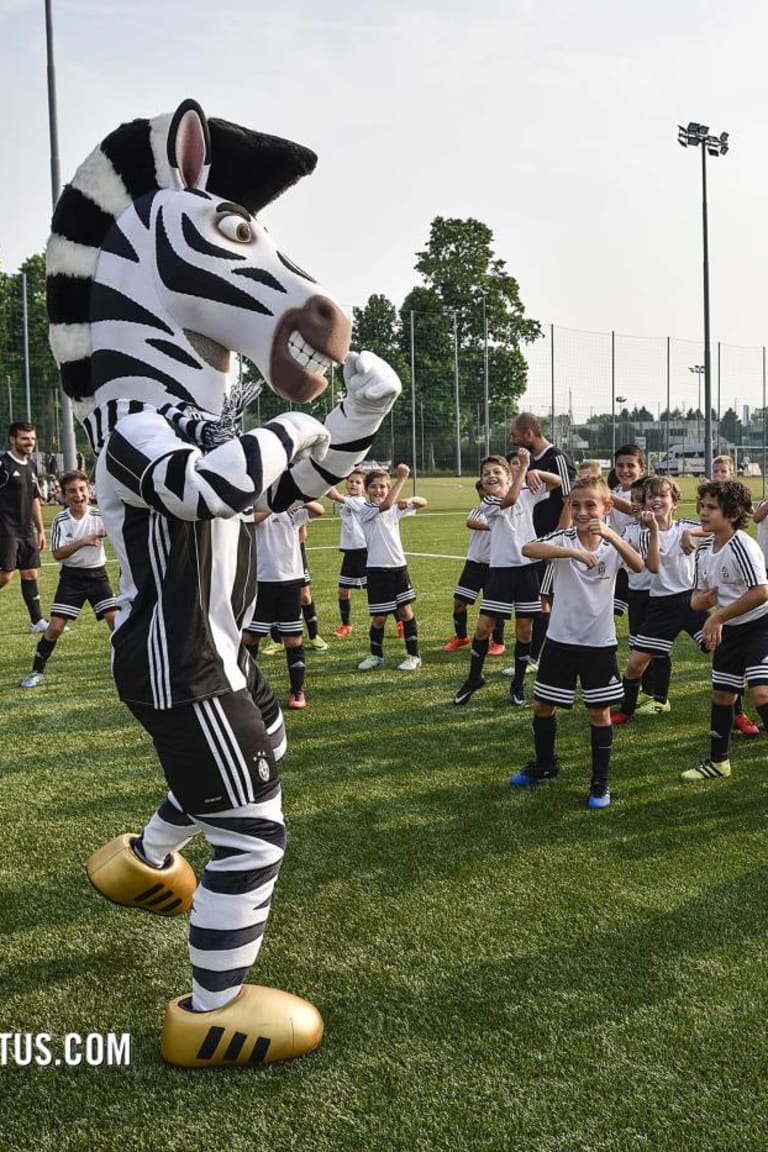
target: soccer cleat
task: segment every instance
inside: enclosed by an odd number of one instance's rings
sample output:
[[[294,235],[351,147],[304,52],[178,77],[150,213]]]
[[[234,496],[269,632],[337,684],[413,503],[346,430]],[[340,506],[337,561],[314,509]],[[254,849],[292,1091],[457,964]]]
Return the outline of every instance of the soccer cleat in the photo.
[[[510,696],[509,701],[512,706],[521,707],[526,704],[523,688],[513,686],[510,692]]]
[[[489,646],[488,653],[488,657],[495,657],[503,655],[505,653],[506,649],[505,645],[495,642],[491,642]]]
[[[624,725],[634,721],[634,714],[629,714],[619,711],[611,714],[611,722],[614,726],[619,725]]]
[[[48,625],[48,621],[44,619],[40,619],[35,623],[30,624],[29,628],[29,632],[39,634],[44,633],[47,629]]]
[[[261,642],[258,649],[257,661],[259,657],[269,657],[277,654],[283,651],[283,643],[274,641],[271,638]]]
[[[734,717],[733,728],[746,738],[757,738],[760,734],[760,729],[744,712]]]
[[[329,647],[328,643],[318,635],[312,639],[307,639],[304,643],[304,647],[313,651],[320,652],[326,652]]]
[[[454,697],[453,702],[455,706],[462,706],[467,704],[474,692],[485,686],[486,680],[482,675],[477,680],[467,679]]]
[[[555,757],[552,767],[547,769],[538,768],[535,761],[530,761],[525,765],[523,769],[513,774],[509,779],[509,784],[513,787],[522,787],[531,786],[541,781],[553,779],[558,775],[559,769],[559,763]]]
[[[587,802],[590,809],[600,809],[608,807],[611,803],[611,793],[606,783],[592,783],[591,785]]]
[[[514,664],[503,669],[502,672],[503,675],[512,678],[516,673],[516,668]]]
[[[86,863],[86,873],[91,884],[105,897],[116,904],[143,909],[154,914],[168,917],[182,914],[191,907],[193,894],[197,886],[196,875],[188,862],[180,853],[172,853],[164,868],[154,868],[139,858],[132,848],[133,842],[139,838],[133,834],[124,834],[113,839],[90,856]]]
[[[160,1053],[165,1062],[184,1067],[203,1067],[245,1065],[255,1066],[296,1058],[316,1049],[322,1041],[324,1026],[320,1013],[310,1002],[278,989],[246,984],[234,999],[222,1008],[206,1012],[192,1012],[190,996],[176,998],[167,1005],[160,1039]]]
[[[384,657],[372,654],[371,654],[358,664],[358,670],[367,671],[380,667],[384,662]]]
[[[288,707],[291,710],[301,710],[305,709],[307,705],[306,698],[303,692],[289,694]]]
[[[538,659],[537,659],[528,655],[527,659],[528,669],[534,673],[538,671],[539,663]]]
[[[719,762],[713,762],[710,758],[700,762],[695,768],[684,771],[680,774],[680,778],[685,781],[694,781],[709,780],[729,777],[731,774],[731,765],[729,759]]]
[[[463,637],[453,636],[443,647],[443,651],[448,652],[453,652],[470,645],[472,640],[467,636]]]
[[[421,657],[414,655],[408,655],[404,660],[397,665],[398,670],[405,671],[414,671],[418,669],[422,666],[422,661]]]
[[[337,638],[345,638],[352,634],[352,626],[348,624],[341,624],[333,631],[333,636]]]
[[[28,689],[34,688],[40,685],[44,676],[44,672],[32,671],[25,676],[20,683],[20,687]]]
[[[659,715],[671,712],[671,704],[668,699],[662,703],[652,697],[636,709],[636,714],[641,715]]]

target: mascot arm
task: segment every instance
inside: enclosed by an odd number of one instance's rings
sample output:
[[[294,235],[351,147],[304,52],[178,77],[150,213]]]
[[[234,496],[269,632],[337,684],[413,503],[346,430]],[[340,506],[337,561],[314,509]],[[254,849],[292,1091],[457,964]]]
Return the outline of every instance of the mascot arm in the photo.
[[[401,383],[393,369],[383,360],[371,352],[349,353],[344,365],[345,397],[326,417],[325,427],[330,437],[330,446],[321,461],[310,455],[293,465],[270,491],[264,506],[276,510],[284,510],[296,502],[319,497],[350,473],[367,455],[384,417],[389,413],[401,391]]]
[[[166,420],[158,414],[144,412],[124,417],[118,422],[104,449],[106,473],[119,486],[121,499],[129,505],[152,507],[162,515],[189,521],[235,516],[254,504],[263,491],[274,484],[290,463],[310,454],[321,460],[328,448],[329,434],[319,422],[303,413],[284,413],[260,428],[228,441],[207,453],[179,437]]]

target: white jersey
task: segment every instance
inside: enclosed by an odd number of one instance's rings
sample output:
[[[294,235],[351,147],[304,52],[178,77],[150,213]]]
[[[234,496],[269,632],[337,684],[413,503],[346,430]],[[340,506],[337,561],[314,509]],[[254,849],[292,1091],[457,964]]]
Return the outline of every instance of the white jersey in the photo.
[[[673,595],[689,591],[693,588],[695,553],[685,554],[682,547],[682,535],[687,530],[700,527],[699,521],[688,519],[674,520],[669,530],[658,530],[660,559],[659,572],[651,574],[650,597]]]
[[[366,547],[365,535],[360,522],[359,513],[366,501],[364,496],[347,495],[339,506],[339,514],[341,523],[339,549],[343,551],[362,549]]]
[[[469,542],[466,555],[468,561],[485,564],[489,564],[492,532],[488,530],[469,528]],[[483,503],[472,510],[467,519],[484,525],[488,528],[488,522],[485,517]]]
[[[396,504],[383,512],[376,503],[366,500],[359,514],[365,537],[368,552],[367,566],[373,568],[398,568],[406,566],[406,559],[401,545],[399,522],[402,517],[416,514],[411,501],[406,508],[401,510]]]
[[[614,584],[617,571],[625,565],[617,549],[603,538],[594,552],[598,561],[592,569],[571,558],[557,558],[550,560],[554,598],[547,634],[548,639],[563,644],[596,647],[613,647],[617,644],[613,613]],[[547,535],[542,541],[553,546],[584,550],[574,527]]]
[[[641,526],[638,522],[630,517],[629,522],[621,534],[625,541],[646,560],[648,547],[649,531]],[[646,567],[639,572],[628,570],[628,586],[631,591],[646,591],[650,589],[652,574]]]
[[[764,556],[768,561],[768,516],[757,524],[757,542],[762,550]],[[768,501],[762,500],[758,502],[755,510],[765,505]]]
[[[622,535],[627,527],[635,521],[632,515],[621,511],[614,506],[609,514],[608,521],[613,530]],[[612,490],[612,495],[617,496],[626,501],[630,501],[631,497],[631,488],[625,489],[619,486]]]
[[[714,537],[707,537],[698,549],[695,556],[694,588],[698,590],[717,589],[718,607],[725,608],[730,606],[750,589],[768,583],[764,556],[758,544],[744,530],[737,530],[727,543],[715,552]],[[753,609],[725,622],[724,627],[748,623],[768,614],[768,601]]]
[[[549,498],[549,490],[545,488],[534,494],[529,488],[523,487],[520,492],[517,501],[512,505],[502,509],[500,498],[488,496],[483,499],[483,514],[491,527],[490,561],[491,567],[526,566],[536,562],[524,556],[521,551],[525,545],[538,537],[534,526],[533,511],[536,506]]]
[[[257,578],[259,582],[291,582],[304,580],[304,565],[300,548],[298,529],[309,521],[310,517],[308,510],[303,506],[292,510],[270,514],[267,518],[256,523],[256,542]]]
[[[50,547],[52,552],[80,540],[96,535],[105,536],[105,529],[101,515],[97,509],[88,507],[83,517],[75,518],[69,508],[55,515],[51,524]],[[63,566],[81,569],[91,569],[105,567],[106,557],[103,542],[96,547],[88,545],[81,547],[60,562]]]

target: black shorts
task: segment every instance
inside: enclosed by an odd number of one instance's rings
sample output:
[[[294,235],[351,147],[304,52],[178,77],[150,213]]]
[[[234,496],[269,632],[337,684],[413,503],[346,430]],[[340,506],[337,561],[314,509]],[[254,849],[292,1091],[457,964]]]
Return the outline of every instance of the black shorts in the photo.
[[[722,642],[713,652],[712,679],[713,690],[738,693],[743,692],[745,678],[748,686],[768,685],[768,615],[740,625],[725,625],[722,630]]]
[[[541,604],[539,596],[540,575],[536,564],[522,566],[490,567],[484,597],[480,606],[481,614],[509,620],[513,614],[518,618],[529,618],[541,612]]]
[[[635,646],[636,638],[644,623],[647,614],[650,597],[650,590],[646,589],[628,589],[628,607],[629,641],[630,648]]]
[[[0,538],[0,570],[7,571],[33,569],[40,569],[40,554],[35,537],[18,537],[2,534]]]
[[[248,689],[161,711],[141,704],[128,704],[130,711],[151,736],[167,782],[185,812],[195,815],[203,815],[267,800],[280,789],[277,765],[262,714]]]
[[[669,656],[675,639],[683,631],[687,632],[697,645],[701,647],[702,629],[708,615],[707,611],[695,611],[690,607],[691,591],[656,598],[650,595],[648,609],[640,630],[635,637],[633,646],[635,650],[658,656]]]
[[[369,616],[384,616],[396,613],[401,606],[413,602],[416,598],[416,593],[410,581],[407,566],[397,568],[367,568],[367,592]]]
[[[303,630],[303,620],[300,601],[301,589],[304,585],[301,580],[286,582],[272,582],[260,581],[257,585],[257,599],[252,620],[243,631],[259,636],[268,635],[273,624],[276,624],[281,635],[301,635]]]
[[[474,604],[480,594],[485,588],[489,577],[490,567],[488,563],[466,560],[457,584],[454,590],[454,596],[468,604]]]
[[[367,564],[367,548],[343,550],[343,556],[340,574],[338,582],[339,587],[355,588],[360,589],[365,588],[367,584],[366,568]]]
[[[117,610],[118,604],[103,567],[88,569],[70,567],[63,565],[61,571],[58,584],[50,611],[50,615],[74,620],[78,618],[86,601],[91,605],[97,620],[101,620],[109,612]]]
[[[552,641],[547,638],[542,648],[534,690],[534,698],[559,708],[569,709],[574,705],[577,679],[581,684],[583,702],[587,708],[605,708],[623,699],[623,688],[616,657],[617,646],[603,647],[568,645]]]

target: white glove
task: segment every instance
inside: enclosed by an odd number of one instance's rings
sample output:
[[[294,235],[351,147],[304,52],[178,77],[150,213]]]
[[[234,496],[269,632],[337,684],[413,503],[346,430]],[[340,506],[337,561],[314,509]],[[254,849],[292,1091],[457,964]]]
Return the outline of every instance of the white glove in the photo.
[[[317,462],[322,461],[327,454],[330,443],[330,434],[323,424],[310,415],[300,412],[287,412],[271,419],[265,427],[272,430],[276,424],[284,430],[292,445],[292,450],[288,450],[288,460],[291,464],[308,457]]]
[[[372,412],[382,411],[386,413],[400,393],[402,388],[400,380],[392,368],[382,359],[370,351],[364,351],[359,353],[349,352],[344,364],[343,374],[347,399],[357,408]]]

